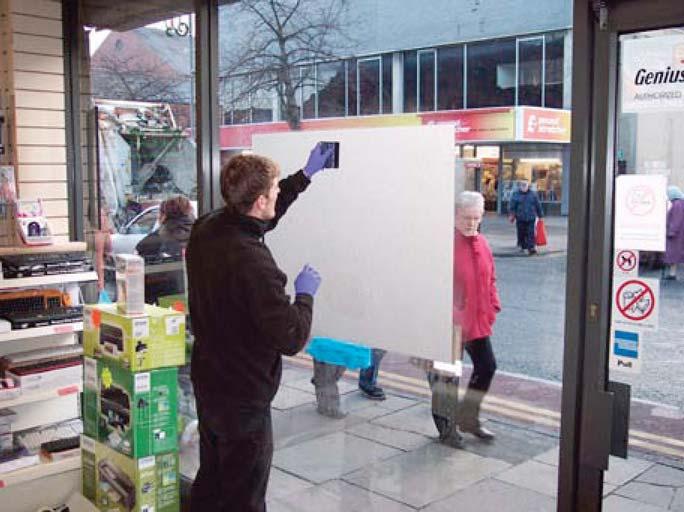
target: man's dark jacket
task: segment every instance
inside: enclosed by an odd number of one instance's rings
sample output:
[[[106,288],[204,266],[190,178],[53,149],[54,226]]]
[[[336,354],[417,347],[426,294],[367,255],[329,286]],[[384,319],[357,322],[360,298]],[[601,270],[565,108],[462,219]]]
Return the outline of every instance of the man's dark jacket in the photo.
[[[195,338],[191,367],[193,382],[200,412],[205,411],[216,421],[223,423],[222,428],[232,430],[230,423],[237,419],[237,409],[267,410],[279,386],[281,374],[281,354],[293,355],[303,348],[309,336],[312,318],[313,296],[299,293],[292,304],[284,289],[288,278],[277,266],[263,239],[265,232],[273,228],[295,199],[309,185],[309,180],[301,171],[279,182],[281,191],[276,204],[276,217],[269,222],[230,212],[226,207],[199,218],[193,227],[187,251],[187,261],[190,315]]]

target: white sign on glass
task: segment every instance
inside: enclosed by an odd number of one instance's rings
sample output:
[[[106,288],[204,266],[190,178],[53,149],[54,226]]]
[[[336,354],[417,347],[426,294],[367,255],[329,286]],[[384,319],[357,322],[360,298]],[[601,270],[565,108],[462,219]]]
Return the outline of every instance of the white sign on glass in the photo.
[[[621,65],[622,75],[621,104],[623,113],[684,110],[684,35],[668,35],[666,36],[629,39],[624,40],[621,46],[623,52]]]
[[[666,233],[667,198],[667,177],[658,175],[622,175],[617,177],[615,188],[615,248],[620,249],[628,249],[661,252],[665,251]]]

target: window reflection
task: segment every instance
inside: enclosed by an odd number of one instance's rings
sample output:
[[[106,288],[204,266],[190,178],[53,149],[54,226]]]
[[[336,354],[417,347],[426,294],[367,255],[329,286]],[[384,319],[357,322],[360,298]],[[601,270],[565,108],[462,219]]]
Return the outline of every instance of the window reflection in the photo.
[[[473,108],[513,105],[515,101],[516,73],[516,43],[514,39],[480,43],[467,44],[467,77],[468,81],[467,98],[467,108]]]

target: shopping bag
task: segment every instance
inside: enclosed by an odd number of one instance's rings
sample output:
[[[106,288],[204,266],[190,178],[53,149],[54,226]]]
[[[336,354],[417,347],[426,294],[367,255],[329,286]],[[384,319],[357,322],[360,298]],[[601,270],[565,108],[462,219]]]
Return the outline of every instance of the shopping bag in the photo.
[[[363,369],[368,368],[371,364],[371,348],[345,341],[329,338],[316,337],[311,339],[306,349],[307,353],[317,360],[326,363],[344,366],[350,369]]]
[[[543,246],[547,245],[547,238],[544,221],[540,218],[537,222],[536,225],[535,242],[537,246]]]

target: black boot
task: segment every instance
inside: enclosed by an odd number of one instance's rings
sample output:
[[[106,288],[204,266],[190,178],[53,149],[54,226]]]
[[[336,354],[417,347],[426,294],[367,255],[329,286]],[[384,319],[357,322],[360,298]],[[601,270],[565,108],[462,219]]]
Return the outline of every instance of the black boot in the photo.
[[[456,448],[464,448],[464,443],[463,437],[459,431],[457,421],[458,397],[458,378],[446,376],[434,371],[428,371],[428,378],[432,391],[432,416],[439,435],[439,439],[441,443]]]
[[[479,419],[481,404],[485,394],[484,392],[470,388],[468,388],[460,407],[458,424],[462,432],[469,433],[484,441],[493,441],[496,435],[491,431],[483,427]]]

